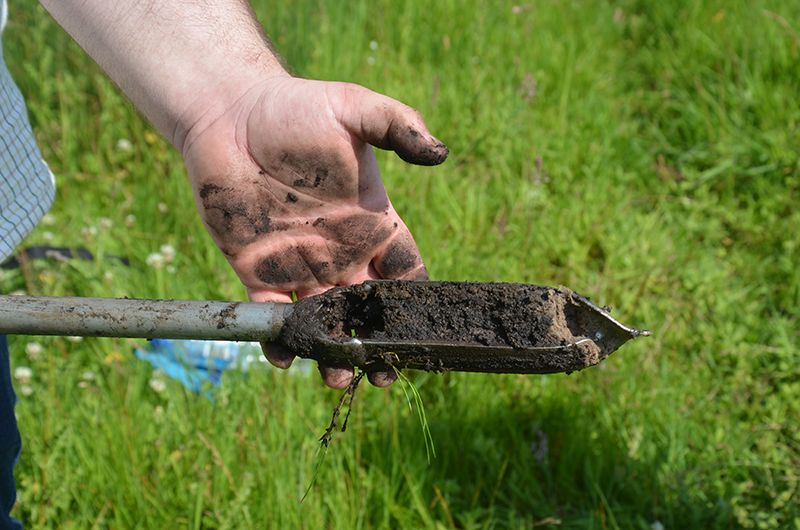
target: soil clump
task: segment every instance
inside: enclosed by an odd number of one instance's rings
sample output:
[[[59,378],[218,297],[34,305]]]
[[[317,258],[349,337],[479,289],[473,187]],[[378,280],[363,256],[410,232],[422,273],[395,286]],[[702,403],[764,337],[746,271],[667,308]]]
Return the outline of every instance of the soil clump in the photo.
[[[341,287],[297,302],[281,334],[283,344],[298,355],[334,365],[357,365],[368,370],[390,366],[442,370],[523,373],[569,372],[599,363],[626,341],[638,333],[619,324],[603,310],[568,289],[506,283],[371,281],[360,285]]]

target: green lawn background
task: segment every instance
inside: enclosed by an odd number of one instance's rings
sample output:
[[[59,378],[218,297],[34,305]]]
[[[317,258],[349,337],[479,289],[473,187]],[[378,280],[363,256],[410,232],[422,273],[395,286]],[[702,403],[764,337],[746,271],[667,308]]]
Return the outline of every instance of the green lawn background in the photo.
[[[227,374],[212,403],[168,380],[164,392],[154,391],[152,368],[133,358],[134,340],[12,337],[12,365],[33,369],[17,407],[25,448],[16,472],[20,491],[15,514],[30,528],[800,528],[800,211],[800,3],[773,1],[694,2],[681,0],[498,2],[259,2],[254,3],[260,19],[299,76],[359,83],[419,108],[433,133],[451,147],[450,159],[438,169],[407,166],[391,153],[378,153],[389,196],[416,237],[433,279],[563,284],[605,305],[625,324],[653,329],[653,337],[629,344],[598,367],[568,376],[509,376],[409,374],[422,395],[437,455],[428,465],[422,429],[401,388],[359,390],[347,433],[336,435],[306,501],[299,502],[315,473],[318,442],[339,395],[305,375],[266,370]],[[243,288],[200,225],[180,156],[141,117],[37,3],[12,2],[4,43],[6,60],[26,97],[37,138],[60,186],[53,212],[25,243],[84,246],[99,258],[94,262],[41,263],[2,274],[1,289],[44,295],[245,299]],[[165,244],[178,251],[169,266],[154,270],[145,261]],[[108,256],[125,256],[133,266],[128,269]]]

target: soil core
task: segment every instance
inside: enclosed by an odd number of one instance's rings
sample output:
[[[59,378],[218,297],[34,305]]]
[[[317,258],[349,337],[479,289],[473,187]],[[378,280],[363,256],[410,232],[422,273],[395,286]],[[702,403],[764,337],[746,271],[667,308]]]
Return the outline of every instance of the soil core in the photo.
[[[602,309],[564,287],[554,288],[523,284],[413,281],[370,281],[360,285],[342,287],[296,302],[281,334],[282,343],[299,356],[313,358],[328,364],[360,366],[366,370],[385,369],[387,365],[444,371],[449,370],[518,373],[546,373],[575,371],[599,363],[626,341],[643,333],[623,326]]]

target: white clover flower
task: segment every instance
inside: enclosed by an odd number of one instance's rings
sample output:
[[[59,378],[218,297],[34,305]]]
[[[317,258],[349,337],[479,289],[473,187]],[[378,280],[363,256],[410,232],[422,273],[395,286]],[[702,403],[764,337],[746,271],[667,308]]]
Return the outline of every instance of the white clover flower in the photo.
[[[44,347],[40,343],[36,342],[30,342],[25,346],[25,351],[30,360],[37,360],[44,352]]]
[[[33,394],[34,392],[34,388],[30,385],[26,384],[22,384],[20,388],[20,393],[24,396],[29,396]]]
[[[169,274],[176,274],[178,270],[174,265],[167,265],[166,270]]]
[[[548,441],[548,436],[541,430],[537,430],[535,434],[538,438],[538,440],[533,442],[530,447],[530,451],[534,454],[537,460],[540,464],[543,463],[548,454],[549,450]]]
[[[89,382],[85,381],[80,381],[77,386],[80,388],[85,389],[90,387],[91,385]]]
[[[133,228],[136,222],[136,217],[134,214],[130,214],[125,217],[125,226],[129,228]]]
[[[97,220],[97,224],[100,229],[101,230],[106,231],[110,230],[113,226],[113,222],[110,218],[106,217],[99,217]]]
[[[163,213],[164,213],[168,212],[169,208],[167,204],[163,202],[159,202],[157,206],[158,210]]]
[[[166,263],[170,263],[175,260],[176,253],[176,249],[172,245],[164,244],[160,246],[159,250],[163,257]]]
[[[24,366],[18,366],[14,371],[14,377],[18,382],[22,384],[26,384],[30,382],[33,376],[33,371],[31,368]]]
[[[80,336],[69,336],[65,338],[72,343],[78,343],[82,341],[84,337]]]
[[[88,227],[83,227],[80,232],[82,237],[86,239],[90,239],[98,234],[98,228],[94,226],[90,226]]]
[[[82,373],[81,378],[82,380],[87,381],[95,381],[97,377],[95,373],[90,371],[86,371]]]
[[[52,214],[49,213],[45,215],[44,216],[41,221],[41,224],[45,226],[53,226],[57,223],[56,217]]]
[[[114,275],[112,271],[105,271],[103,277],[105,282],[110,284],[113,280],[114,279]]]
[[[374,57],[370,56],[368,57],[367,58],[367,63],[371,66],[375,65],[376,61]]]
[[[55,235],[51,232],[50,231],[46,231],[42,233],[42,239],[46,242],[51,242],[55,239]]]
[[[374,40],[372,40],[369,44],[370,49],[373,51],[374,51],[378,50],[379,46],[378,42]]]
[[[149,386],[157,393],[161,393],[166,390],[166,384],[163,380],[154,378],[149,380]]]
[[[163,255],[159,253],[152,253],[146,257],[146,264],[151,267],[157,270],[162,269],[165,263],[165,260]]]
[[[117,151],[124,152],[130,151],[134,147],[131,141],[125,138],[120,138],[116,143],[115,147]]]

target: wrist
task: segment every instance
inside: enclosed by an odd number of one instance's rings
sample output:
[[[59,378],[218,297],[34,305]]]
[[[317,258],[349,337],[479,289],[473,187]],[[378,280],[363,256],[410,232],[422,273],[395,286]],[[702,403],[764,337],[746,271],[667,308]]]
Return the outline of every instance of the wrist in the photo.
[[[276,58],[272,55],[272,60],[255,63],[243,62],[231,69],[231,62],[237,63],[238,59],[228,61],[228,65],[218,64],[216,68],[208,62],[204,63],[200,69],[184,76],[185,86],[175,87],[173,96],[164,98],[169,104],[169,112],[164,116],[165,126],[161,131],[184,157],[196,138],[214,125],[225,127],[240,127],[244,123],[237,123],[237,116],[245,115],[254,102],[248,95],[257,92],[257,88],[270,78],[291,77]],[[231,123],[219,123],[224,119]]]
[[[128,2],[109,2],[105,0],[41,0],[43,5],[119,86],[146,117],[182,152],[190,131],[221,116],[261,80],[274,76],[288,76],[246,0],[132,0]]]

